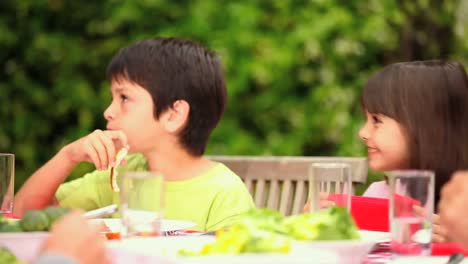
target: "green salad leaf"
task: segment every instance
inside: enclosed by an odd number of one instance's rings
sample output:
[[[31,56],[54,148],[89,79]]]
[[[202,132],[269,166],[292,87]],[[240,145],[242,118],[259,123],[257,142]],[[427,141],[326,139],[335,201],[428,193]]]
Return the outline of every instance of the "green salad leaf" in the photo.
[[[8,249],[4,247],[0,247],[0,263],[18,264],[22,264],[23,262],[17,259],[15,255],[8,250]]]
[[[342,240],[359,239],[359,235],[357,227],[356,227],[352,218],[345,208],[339,207],[331,207],[312,213],[307,213],[291,216],[285,219],[283,223],[289,235],[298,240]]]
[[[254,209],[250,211],[238,221],[226,230],[219,230],[216,234],[216,242],[205,245],[200,252],[193,252],[186,250],[180,250],[178,254],[191,256],[198,255],[225,254],[256,253],[268,252],[273,253],[289,253],[293,240],[340,240],[359,239],[359,234],[357,229],[351,216],[346,209],[338,207],[332,207],[313,213],[307,213],[286,217],[282,216],[279,212],[269,209]]]

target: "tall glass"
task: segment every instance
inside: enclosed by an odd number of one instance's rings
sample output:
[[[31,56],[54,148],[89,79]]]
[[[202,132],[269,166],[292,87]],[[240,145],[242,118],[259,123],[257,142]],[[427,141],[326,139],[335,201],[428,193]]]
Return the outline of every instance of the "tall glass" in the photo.
[[[390,196],[389,217],[392,241],[392,250],[395,256],[410,255],[426,256],[431,254],[432,220],[432,216],[434,209],[434,172],[430,171],[416,170],[407,170],[405,171],[393,171],[389,173]]]
[[[122,234],[124,237],[139,236],[160,236],[160,225],[163,214],[163,202],[164,192],[163,183],[164,185],[163,175],[147,171],[140,171],[138,172],[126,172],[122,173],[120,189],[123,229]]]
[[[13,210],[14,188],[14,173],[15,175],[14,166],[14,161],[15,157],[14,154],[4,153],[0,153],[0,213],[11,213]]]
[[[346,208],[350,211],[351,205],[351,197],[352,187],[350,166],[346,163],[328,163],[323,162],[319,163],[312,163],[309,168],[309,195],[310,211],[316,211],[325,207],[334,205]]]

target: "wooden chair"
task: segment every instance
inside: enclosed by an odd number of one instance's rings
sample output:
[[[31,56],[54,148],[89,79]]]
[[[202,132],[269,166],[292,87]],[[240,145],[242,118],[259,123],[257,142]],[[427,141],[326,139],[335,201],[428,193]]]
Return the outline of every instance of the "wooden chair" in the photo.
[[[284,215],[288,215],[301,213],[304,205],[308,197],[308,171],[311,163],[320,162],[344,162],[350,165],[352,174],[352,179],[353,183],[366,183],[368,167],[366,158],[362,157],[319,157],[297,156],[209,156],[210,159],[223,163],[242,178],[253,198],[256,206],[260,208],[265,207],[271,208],[279,211]]]

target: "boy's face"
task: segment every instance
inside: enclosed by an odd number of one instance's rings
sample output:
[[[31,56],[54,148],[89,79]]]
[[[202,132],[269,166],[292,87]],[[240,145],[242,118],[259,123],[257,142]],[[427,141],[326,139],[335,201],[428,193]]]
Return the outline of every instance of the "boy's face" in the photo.
[[[154,118],[153,112],[154,106],[151,96],[147,90],[135,83],[125,80],[116,81],[114,79],[111,83],[112,102],[104,112],[104,116],[107,121],[106,130],[121,130],[126,134],[131,152],[143,152],[151,151],[156,145],[156,141],[163,138],[165,133],[159,121]]]
[[[359,132],[359,136],[365,141],[368,149],[369,166],[374,170],[379,171],[384,171],[402,169],[408,169],[409,165],[409,149],[406,135],[403,128],[396,120],[381,114],[375,114],[366,112],[367,120],[365,124]]]

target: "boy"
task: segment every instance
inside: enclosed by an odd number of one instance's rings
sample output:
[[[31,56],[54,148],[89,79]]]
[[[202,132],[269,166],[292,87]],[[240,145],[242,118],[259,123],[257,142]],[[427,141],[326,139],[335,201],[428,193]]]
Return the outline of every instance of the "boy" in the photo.
[[[137,42],[119,51],[108,66],[107,74],[111,84],[112,101],[104,113],[107,123],[106,131],[98,130],[65,146],[47,163],[28,179],[15,198],[15,213],[20,215],[29,208],[40,207],[52,202],[54,196],[62,207],[76,207],[89,210],[115,203],[119,204],[119,195],[111,190],[108,166],[114,166],[116,154],[122,147],[128,146],[132,154],[127,157],[126,164],[118,167],[119,174],[125,171],[149,170],[163,174],[166,180],[165,193],[165,218],[188,220],[197,223],[196,229],[206,231],[215,230],[231,224],[239,216],[253,207],[253,201],[245,186],[239,177],[222,164],[211,161],[203,157],[204,150],[211,132],[220,120],[225,108],[227,94],[220,62],[216,56],[199,45],[189,41],[172,38],[155,38]],[[97,170],[71,182],[61,184],[77,164],[82,161],[93,162]]]

